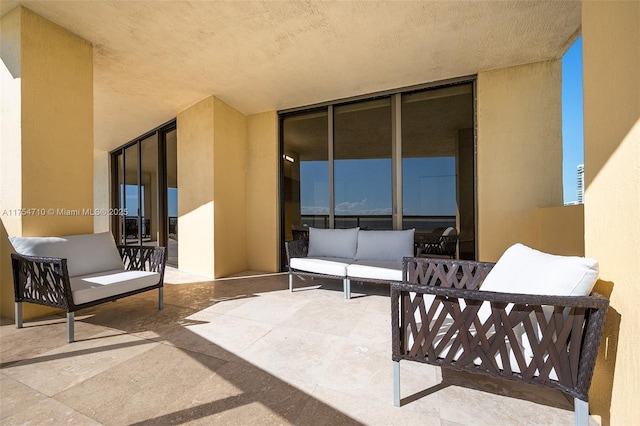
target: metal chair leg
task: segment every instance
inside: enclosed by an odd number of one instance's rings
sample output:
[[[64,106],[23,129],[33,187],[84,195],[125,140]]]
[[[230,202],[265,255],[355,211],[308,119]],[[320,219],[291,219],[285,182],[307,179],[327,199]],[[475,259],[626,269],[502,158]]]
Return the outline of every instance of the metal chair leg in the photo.
[[[74,312],[67,312],[67,337],[68,343],[70,343],[74,342]]]
[[[345,299],[349,299],[351,298],[350,283],[350,279],[347,277],[345,277],[343,281],[344,293]]]
[[[400,368],[399,361],[393,361],[393,401],[394,406],[399,407],[400,405]]]
[[[576,426],[587,426],[589,423],[589,406],[588,401],[584,401],[578,398],[574,398],[575,422]]]
[[[15,320],[16,328],[19,329],[23,327],[23,315],[22,302],[15,302]]]
[[[159,310],[162,310],[163,308],[163,287],[160,287],[159,289],[158,302]]]

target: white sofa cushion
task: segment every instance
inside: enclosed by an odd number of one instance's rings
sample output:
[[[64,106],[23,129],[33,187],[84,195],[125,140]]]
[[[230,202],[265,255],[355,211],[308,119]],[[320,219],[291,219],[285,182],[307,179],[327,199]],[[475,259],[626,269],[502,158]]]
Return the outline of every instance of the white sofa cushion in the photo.
[[[69,279],[72,290],[73,300],[75,304],[81,304],[148,287],[158,284],[160,279],[160,274],[156,272],[138,271],[125,271],[119,269],[115,270],[78,276]]]
[[[350,262],[352,262],[352,259],[323,257],[308,257],[304,258],[294,258],[290,259],[290,264],[291,268],[302,271],[342,277],[345,277],[347,273],[347,267]]]
[[[359,228],[341,229],[322,229],[309,227],[309,238],[308,257],[329,257],[353,259],[356,253],[356,249],[358,240],[358,234]]]
[[[598,262],[594,259],[572,256],[558,256],[539,251],[518,243],[507,249],[487,276],[481,286],[481,290],[488,291],[527,294],[567,296],[585,296],[590,294],[599,275]]]
[[[355,256],[355,260],[368,260],[398,262],[402,262],[403,257],[413,257],[414,253],[414,237],[415,229],[400,231],[359,231],[357,239],[357,249]]]
[[[402,262],[379,261],[371,260],[357,260],[356,262],[347,266],[347,276],[353,279],[361,278],[368,279],[376,279],[394,281],[402,281]]]
[[[65,258],[67,262],[67,268],[70,277],[80,276],[96,272],[115,270],[125,270],[122,260],[110,232],[56,237],[11,237],[10,240],[17,253],[28,256]]]

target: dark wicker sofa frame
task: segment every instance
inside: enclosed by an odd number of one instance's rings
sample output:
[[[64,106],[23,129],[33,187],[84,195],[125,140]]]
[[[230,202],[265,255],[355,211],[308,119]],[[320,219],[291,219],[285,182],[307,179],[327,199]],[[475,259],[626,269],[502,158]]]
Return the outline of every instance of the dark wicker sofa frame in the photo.
[[[409,360],[433,365],[553,388],[573,397],[576,424],[588,425],[588,392],[591,382],[609,300],[594,292],[589,296],[546,296],[480,291],[478,289],[494,264],[480,262],[419,258],[405,258],[403,268],[407,282],[391,283],[392,325],[392,358],[394,362],[394,405],[400,406],[400,360]],[[517,343],[516,328],[530,342],[532,357],[528,360]],[[490,302],[492,312],[483,324],[478,314],[484,300]],[[515,357],[520,372],[511,370],[510,355]],[[440,328],[448,315],[451,324],[445,332]],[[502,369],[496,361],[496,357],[501,360]],[[553,368],[557,377],[550,377]]]
[[[67,258],[25,256],[15,253],[11,253],[15,296],[15,320],[17,328],[22,328],[23,324],[22,303],[26,302],[63,309],[67,312],[67,336],[69,344],[74,341],[74,315],[75,311],[151,290],[158,289],[159,293],[158,308],[163,310],[163,283],[166,260],[164,247],[128,246],[118,246],[118,250],[122,258],[126,270],[143,270],[160,273],[159,284],[81,304],[74,304],[67,266]]]

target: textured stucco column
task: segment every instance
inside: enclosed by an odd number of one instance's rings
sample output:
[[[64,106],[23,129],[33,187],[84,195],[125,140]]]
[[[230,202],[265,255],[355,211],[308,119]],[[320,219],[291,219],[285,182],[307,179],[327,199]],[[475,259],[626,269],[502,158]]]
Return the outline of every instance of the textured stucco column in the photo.
[[[248,144],[247,163],[247,246],[248,268],[255,271],[274,272],[279,271],[280,240],[279,233],[278,165],[280,160],[278,156],[278,117],[275,111],[247,116],[247,140]]]
[[[585,188],[585,254],[599,260],[601,280],[595,288],[610,297],[610,308],[590,395],[591,412],[602,416],[603,425],[626,425],[637,424],[640,417],[640,407],[637,402],[640,379],[640,312],[640,280],[638,272],[640,255],[640,1],[625,2],[582,2],[584,92]]]
[[[217,278],[247,270],[246,230],[246,117],[217,98],[209,97],[180,113],[177,118],[178,138],[178,217],[179,240],[178,263],[181,270],[205,276]]]
[[[2,16],[1,59],[0,76],[2,97],[0,188],[0,210],[4,231],[9,236],[50,236],[89,233],[93,232],[93,217],[82,212],[93,208],[93,61],[91,44],[25,8],[19,7]],[[10,247],[3,235],[3,240],[0,245],[1,279],[1,315],[13,317],[13,292],[9,257]],[[46,312],[41,307],[26,305],[25,318]]]
[[[477,184],[478,259],[485,261],[496,261],[506,248],[517,242],[536,247],[539,240],[537,224],[537,208],[562,206],[561,59],[537,63],[483,72],[478,73],[477,92]]]

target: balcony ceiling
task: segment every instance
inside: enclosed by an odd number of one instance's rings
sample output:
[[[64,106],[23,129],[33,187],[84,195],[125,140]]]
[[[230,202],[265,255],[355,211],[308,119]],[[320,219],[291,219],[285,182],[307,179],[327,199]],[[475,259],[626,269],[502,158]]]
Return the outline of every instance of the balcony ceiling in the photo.
[[[290,108],[477,73],[481,71],[561,57],[580,31],[581,5],[579,1],[520,1],[306,2],[122,1],[1,1],[2,14],[21,4],[94,44],[95,149],[112,149],[172,118],[191,105],[208,96],[215,95],[245,114]]]

